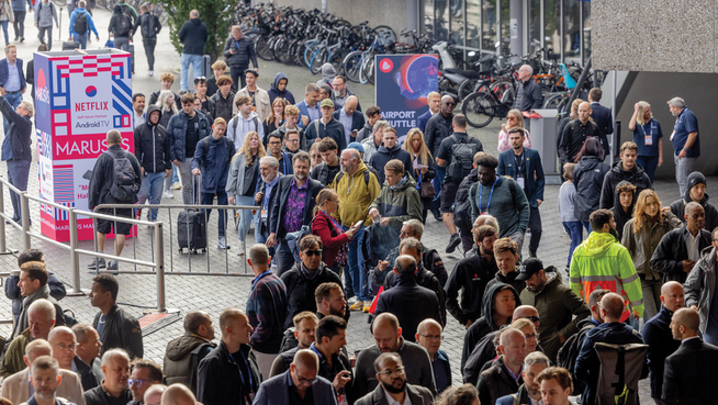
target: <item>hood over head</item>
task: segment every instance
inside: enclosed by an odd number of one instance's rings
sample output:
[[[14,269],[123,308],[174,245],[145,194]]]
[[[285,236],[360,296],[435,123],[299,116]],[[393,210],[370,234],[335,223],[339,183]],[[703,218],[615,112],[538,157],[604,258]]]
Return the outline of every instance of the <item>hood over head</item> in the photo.
[[[706,185],[707,183],[706,177],[700,172],[696,171],[689,174],[686,179],[686,190],[684,193],[683,197],[685,204],[687,204],[692,201],[690,194],[690,190],[697,185],[700,184]],[[699,202],[703,207],[708,201],[709,197],[707,193],[705,193],[703,199]]]
[[[146,113],[146,119],[145,121],[148,126],[153,126],[155,125],[151,123],[150,118],[151,114],[156,111],[157,111],[159,115],[158,119],[157,124],[159,124],[159,120],[161,119],[162,115],[161,109],[155,104],[151,104],[148,108],[148,109]]]
[[[280,72],[278,72],[275,76],[273,83],[270,88],[275,92],[280,95],[284,95],[287,91],[288,85],[288,78],[284,73]],[[286,79],[287,81],[287,86],[284,90],[280,91],[278,88],[278,84],[280,80],[285,79]]]
[[[335,69],[331,63],[326,63],[321,67],[323,81],[324,80],[331,85],[332,85],[333,81],[336,76],[336,72]]]
[[[491,285],[485,292],[483,299],[482,312],[486,321],[486,324],[489,325],[493,328],[494,324],[493,319],[493,311],[492,307],[495,296],[500,292],[506,289],[508,289],[512,291],[515,297],[516,303],[517,308],[521,303],[518,292],[516,290],[513,286],[500,282],[496,282]],[[512,321],[509,319],[509,323]]]

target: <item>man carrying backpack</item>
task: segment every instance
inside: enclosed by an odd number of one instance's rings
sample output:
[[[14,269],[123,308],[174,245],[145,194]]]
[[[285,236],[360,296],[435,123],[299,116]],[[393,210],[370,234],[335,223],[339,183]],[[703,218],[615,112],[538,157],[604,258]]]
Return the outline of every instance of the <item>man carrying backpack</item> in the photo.
[[[143,39],[143,43],[149,67],[148,76],[152,77],[153,75],[155,58],[154,53],[157,41],[157,35],[161,29],[161,25],[157,16],[149,13],[148,5],[144,4],[140,6],[141,15],[136,20],[132,34],[134,37],[134,35],[140,26]]]
[[[118,2],[113,9],[113,14],[108,27],[108,32],[110,37],[114,36],[113,44],[115,49],[120,49],[129,52],[130,48],[129,43],[132,39],[133,19],[128,8],[123,8]]]
[[[99,43],[99,35],[96,29],[91,15],[85,8],[86,4],[86,0],[80,0],[78,3],[78,7],[74,8],[71,15],[69,27],[70,33],[70,38],[71,38],[80,45],[81,49],[86,49],[87,43],[87,34],[91,31],[95,34],[96,39]]]
[[[122,137],[119,131],[113,129],[106,134],[106,141],[109,148],[98,156],[95,164],[89,184],[88,207],[91,211],[100,204],[135,204],[138,200],[137,194],[141,185],[142,176],[140,165],[135,155],[121,148]],[[130,234],[132,224],[123,222],[114,222],[97,218],[96,224],[98,252],[104,252],[105,238],[113,229],[116,236],[115,243],[115,256],[121,255],[125,242],[125,236]],[[102,209],[97,212],[99,213],[121,217],[132,218],[132,208],[125,209]],[[105,267],[105,260],[101,258],[95,258],[88,268],[97,269]],[[118,270],[118,261],[110,260],[107,266],[107,270]]]
[[[452,253],[461,242],[460,238],[453,220],[452,206],[455,200],[457,190],[461,182],[470,172],[472,168],[474,155],[478,152],[483,150],[483,145],[477,138],[469,137],[466,132],[467,124],[466,116],[462,114],[456,114],[453,118],[452,122],[453,134],[442,140],[436,158],[437,165],[446,169],[446,175],[443,182],[441,192],[441,205],[440,210],[442,214],[444,223],[449,231],[451,238],[446,249],[446,253]]]
[[[52,33],[53,19],[54,17],[55,25],[59,28],[56,8],[53,2],[46,0],[36,2],[35,22],[35,26],[38,27],[38,37],[41,44],[47,45],[48,51],[52,51]],[[47,43],[45,43],[44,37],[47,32]]]

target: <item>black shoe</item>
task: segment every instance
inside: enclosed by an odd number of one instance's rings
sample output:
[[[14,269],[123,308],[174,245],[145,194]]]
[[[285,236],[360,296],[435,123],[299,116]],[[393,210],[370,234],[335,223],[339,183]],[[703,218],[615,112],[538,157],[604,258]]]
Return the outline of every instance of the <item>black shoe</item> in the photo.
[[[461,244],[461,239],[458,233],[451,236],[449,243],[446,249],[445,248],[446,253],[453,253],[457,247]]]
[[[20,37],[20,43],[23,43],[25,39],[23,36],[21,39]]]
[[[104,268],[106,267],[106,263],[104,258],[95,258],[87,267],[88,269],[95,270],[99,269]]]
[[[528,255],[532,258],[537,258],[537,255],[535,250],[531,250],[529,251],[530,255]]]
[[[112,270],[117,271],[113,273],[115,274],[119,274],[119,265],[118,261],[112,260],[111,259],[108,263],[107,268],[108,271]]]
[[[438,209],[436,208],[431,208],[431,211],[434,217],[437,222],[443,222],[443,219]]]

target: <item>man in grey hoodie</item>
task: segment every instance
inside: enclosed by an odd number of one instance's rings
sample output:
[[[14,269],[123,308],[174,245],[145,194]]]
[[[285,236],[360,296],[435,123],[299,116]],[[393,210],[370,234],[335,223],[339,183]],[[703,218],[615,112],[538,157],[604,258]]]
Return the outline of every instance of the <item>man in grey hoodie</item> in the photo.
[[[41,44],[47,45],[48,51],[52,50],[52,37],[53,17],[55,22],[55,26],[59,28],[56,8],[54,4],[48,0],[44,0],[36,3],[35,10],[35,26],[38,27],[38,38]],[[45,33],[47,33],[47,42],[44,41]]]
[[[335,69],[331,63],[325,63],[321,69],[322,75],[322,79],[315,83],[320,87],[327,86],[333,90],[334,90],[333,82],[335,77],[336,77],[336,73]]]

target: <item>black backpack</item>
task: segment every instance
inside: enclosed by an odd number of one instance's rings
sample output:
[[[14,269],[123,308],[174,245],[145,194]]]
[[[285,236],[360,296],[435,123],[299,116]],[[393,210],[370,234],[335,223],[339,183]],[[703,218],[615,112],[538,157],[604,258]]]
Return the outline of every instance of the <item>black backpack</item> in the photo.
[[[73,31],[79,34],[83,34],[87,33],[88,27],[87,17],[86,12],[82,12],[84,13],[79,13],[76,17],[75,22],[73,27]]]
[[[465,189],[461,189],[457,192],[454,204],[452,210],[454,217],[454,223],[459,229],[466,230],[470,230],[472,227],[472,222],[471,203],[475,195],[476,182],[469,187],[467,195],[465,195]]]
[[[135,180],[137,176],[130,160],[121,153],[111,153],[108,149],[105,153],[113,159],[113,172],[112,183],[110,186],[110,192],[113,197],[119,201],[124,202],[131,202],[138,192],[138,188],[135,183]]]
[[[582,327],[576,334],[569,337],[563,344],[559,350],[556,360],[556,366],[567,369],[573,375],[576,360],[579,354],[584,341],[585,337],[589,331],[597,326],[592,322]],[[577,379],[573,378],[573,391],[572,395],[579,395],[583,393],[585,389],[585,384]]]
[[[476,153],[481,150],[481,144],[473,142],[473,139],[464,140],[453,135],[448,138],[452,139],[453,143],[451,146],[451,154],[452,158],[447,171],[447,176],[454,180],[459,182],[470,173],[473,166],[473,158]]]
[[[132,17],[123,10],[123,12],[117,15],[117,19],[115,25],[115,36],[119,36],[121,37],[128,36],[132,28]]]

